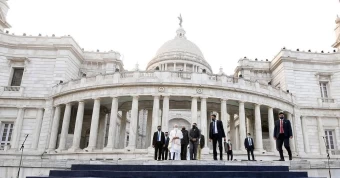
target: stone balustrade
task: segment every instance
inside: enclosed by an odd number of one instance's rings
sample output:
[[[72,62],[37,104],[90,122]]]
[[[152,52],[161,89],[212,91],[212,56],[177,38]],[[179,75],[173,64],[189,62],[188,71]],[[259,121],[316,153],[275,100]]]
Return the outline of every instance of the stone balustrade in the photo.
[[[95,87],[113,86],[128,85],[149,84],[172,85],[185,85],[202,87],[217,88],[225,88],[225,89],[245,91],[251,93],[255,93],[266,96],[283,100],[286,102],[294,102],[294,96],[291,94],[271,86],[262,84],[241,78],[236,78],[224,75],[214,75],[202,73],[179,72],[161,71],[137,71],[133,72],[127,72],[115,73],[100,75],[89,77],[85,77],[77,80],[73,80],[65,83],[54,86],[52,92],[52,96],[62,95],[63,93]]]

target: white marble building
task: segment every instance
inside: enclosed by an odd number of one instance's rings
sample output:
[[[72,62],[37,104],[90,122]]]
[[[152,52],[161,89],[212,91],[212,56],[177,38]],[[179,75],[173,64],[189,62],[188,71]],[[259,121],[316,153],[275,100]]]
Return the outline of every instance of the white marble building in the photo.
[[[216,113],[223,122],[228,136],[236,146],[235,151],[236,159],[245,158],[245,150],[242,144],[247,132],[253,134],[255,141],[257,160],[272,160],[278,156],[271,134],[279,111],[284,110],[287,118],[292,121],[294,137],[291,143],[294,160],[308,160],[306,168],[297,163],[296,169],[302,169],[322,176],[325,167],[312,161],[324,161],[327,149],[324,143],[324,136],[329,146],[334,170],[340,171],[340,163],[335,160],[340,158],[340,54],[340,17],[336,19],[336,41],[333,45],[335,50],[331,53],[288,50],[282,49],[272,60],[260,61],[241,58],[233,76],[224,75],[222,67],[219,73],[215,74],[197,46],[186,38],[185,31],[181,26],[175,33],[175,37],[161,46],[144,71],[139,69],[132,71],[125,70],[119,53],[114,51],[104,52],[85,52],[72,37],[11,35],[5,30],[11,27],[6,20],[6,15],[9,8],[5,0],[0,0],[0,153],[0,178],[15,177],[19,162],[21,144],[28,133],[25,145],[23,168],[21,176],[47,174],[48,170],[67,168],[72,163],[86,163],[91,160],[141,160],[152,159],[151,135],[160,124],[164,131],[169,131],[174,123],[187,127],[196,122],[206,137],[211,113]],[[204,159],[212,158],[208,141],[203,151]]]

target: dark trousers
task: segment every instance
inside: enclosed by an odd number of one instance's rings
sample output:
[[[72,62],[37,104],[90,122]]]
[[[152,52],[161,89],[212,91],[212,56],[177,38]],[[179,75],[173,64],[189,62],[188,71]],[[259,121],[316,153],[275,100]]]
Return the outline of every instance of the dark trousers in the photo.
[[[167,160],[168,156],[168,153],[169,151],[167,147],[165,147],[164,149],[163,147],[162,153],[163,151],[162,156],[162,160]],[[169,157],[170,159],[170,156]]]
[[[214,134],[212,135],[213,145],[213,157],[216,161],[217,159],[217,149],[216,151],[217,141],[219,145],[220,156],[220,159],[223,159],[222,144],[222,137],[218,137],[220,136],[218,134]]]
[[[187,148],[188,144],[181,144],[181,160],[187,160]]]
[[[157,153],[158,155],[158,160],[161,160],[162,150],[163,146],[162,142],[157,141],[155,145],[155,152],[154,159],[157,160]]]
[[[254,160],[254,155],[253,150],[255,149],[251,148],[247,148],[248,160],[250,160],[250,152],[252,156],[252,160]]]
[[[292,159],[292,155],[289,143],[289,138],[286,138],[284,134],[279,134],[279,136],[276,141],[277,150],[279,151],[280,155],[280,159],[284,159],[282,147],[283,144],[286,149],[288,153],[290,159],[291,157]]]
[[[229,160],[229,156],[231,161],[233,160],[233,154],[232,150],[228,150],[227,152],[228,162]]]
[[[190,141],[190,160],[196,160],[197,159],[197,155],[198,145],[199,147],[198,142],[194,142]]]

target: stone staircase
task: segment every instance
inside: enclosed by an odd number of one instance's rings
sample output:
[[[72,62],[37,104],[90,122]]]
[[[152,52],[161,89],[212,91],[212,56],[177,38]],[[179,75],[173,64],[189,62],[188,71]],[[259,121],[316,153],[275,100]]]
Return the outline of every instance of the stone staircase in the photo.
[[[71,170],[51,170],[48,177],[26,177],[29,178],[190,178],[232,178],[230,177],[244,178],[307,178],[308,176],[307,172],[290,172],[288,166],[271,166],[249,165],[177,165],[164,164],[158,165],[118,165],[96,164],[76,164],[71,166]]]

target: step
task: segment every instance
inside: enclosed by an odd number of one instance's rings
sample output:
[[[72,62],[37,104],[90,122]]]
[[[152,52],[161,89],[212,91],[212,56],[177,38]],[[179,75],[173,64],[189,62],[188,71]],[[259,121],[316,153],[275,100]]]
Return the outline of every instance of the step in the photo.
[[[77,165],[72,165],[71,170],[97,170],[120,171],[187,171],[191,172],[196,171],[248,171],[275,171],[288,172],[290,167],[286,166],[251,166],[229,165],[100,165],[76,164]]]
[[[183,178],[191,177],[200,178],[207,178],[205,177],[214,178],[218,178],[241,177],[248,177],[261,178],[283,178],[290,177],[288,178],[308,177],[307,172],[297,172],[275,171],[264,171],[260,172],[254,171],[201,171],[203,172],[197,171],[193,172],[183,171],[176,171],[178,172],[170,171],[93,171],[95,170],[90,171],[82,170],[76,171],[72,170],[68,171],[56,170],[50,170],[50,177],[102,177],[109,178],[113,177],[118,178],[116,177],[133,178],[142,178],[146,177],[151,178]]]

